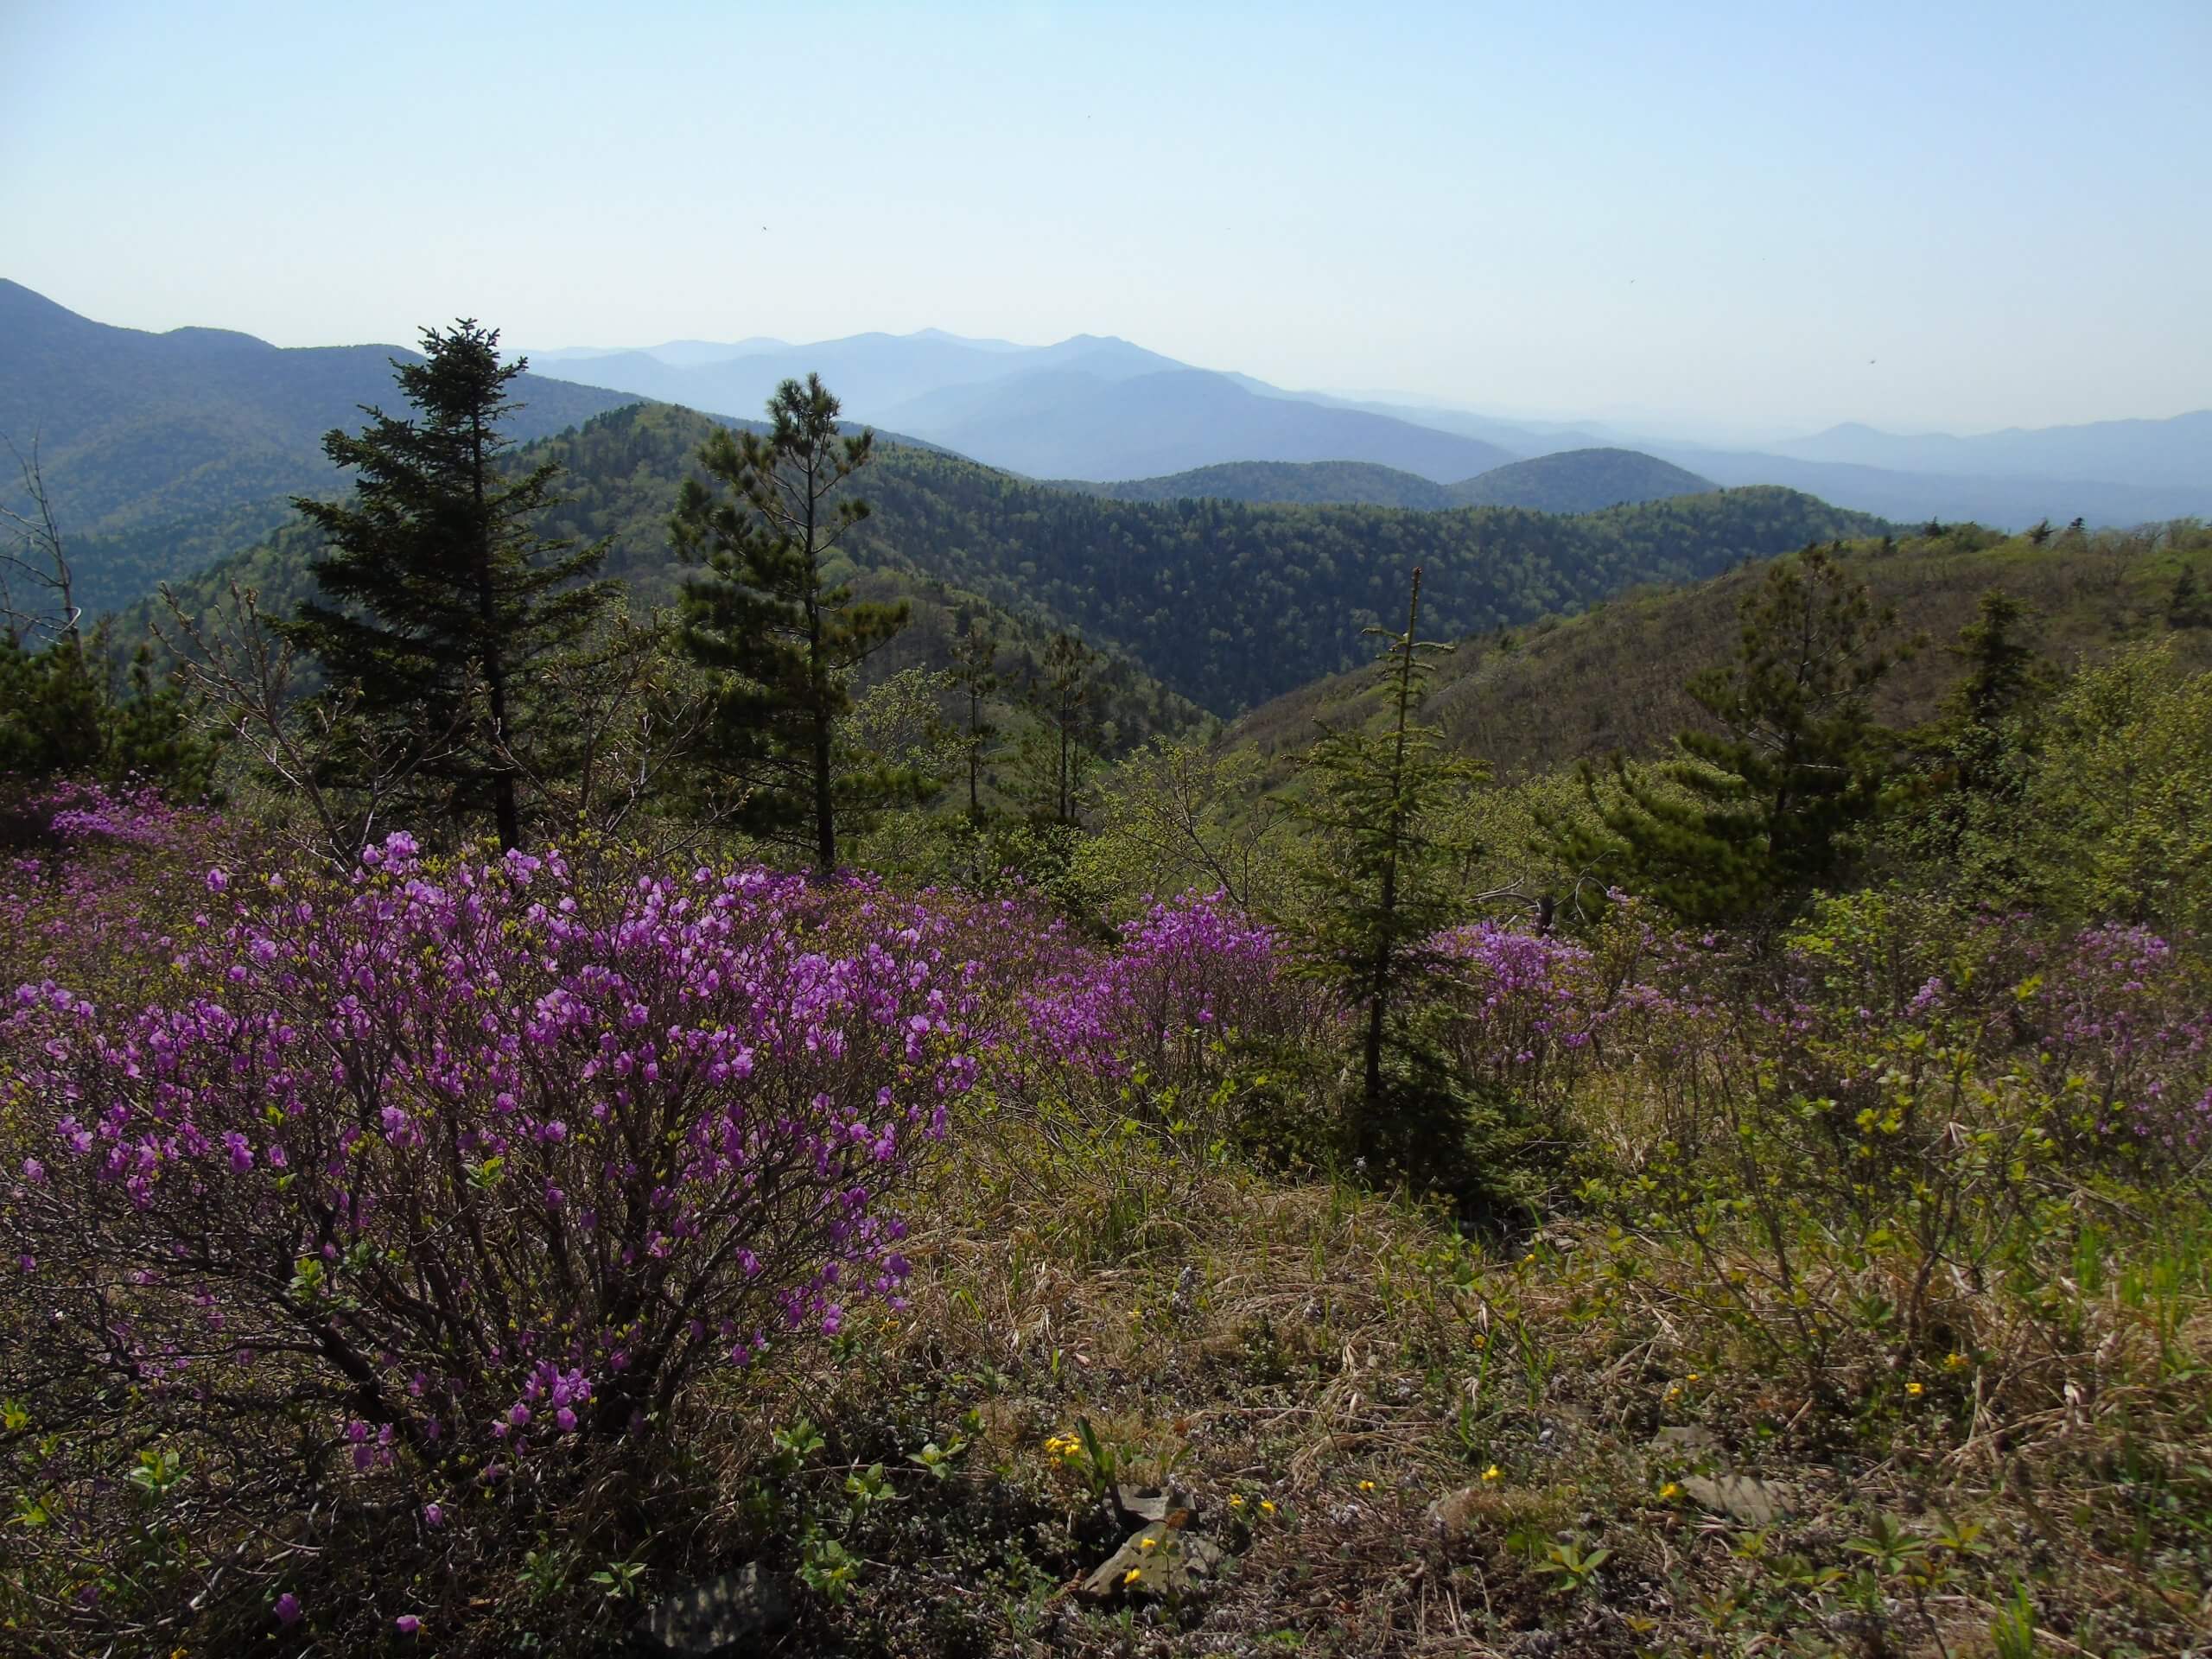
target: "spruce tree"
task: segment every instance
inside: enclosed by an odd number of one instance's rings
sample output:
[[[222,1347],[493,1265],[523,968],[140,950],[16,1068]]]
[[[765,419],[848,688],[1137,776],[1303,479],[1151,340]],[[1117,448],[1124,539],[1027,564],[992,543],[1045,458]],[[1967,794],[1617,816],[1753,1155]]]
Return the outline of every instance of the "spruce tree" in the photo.
[[[982,820],[981,785],[990,746],[999,734],[996,726],[985,717],[987,699],[1001,684],[996,667],[999,645],[995,631],[985,618],[964,614],[952,647],[951,684],[966,703],[961,747],[967,776],[969,820]]]
[[[327,549],[310,568],[317,592],[278,631],[320,662],[334,698],[345,699],[347,734],[324,760],[331,783],[365,783],[369,756],[409,755],[412,807],[434,811],[457,825],[488,810],[502,848],[519,846],[529,780],[560,775],[570,765],[565,712],[533,691],[555,670],[575,660],[616,586],[592,580],[605,559],[606,543],[583,547],[539,535],[532,526],[556,500],[552,463],[518,474],[502,465],[512,447],[501,426],[518,407],[507,388],[528,365],[500,363],[497,332],[463,318],[449,330],[425,329],[422,363],[393,362],[396,379],[413,413],[403,420],[371,407],[359,435],[333,429],[323,445],[332,461],[355,476],[353,498],[334,503],[296,497],[294,506],[323,533]]]
[[[1975,619],[1946,650],[1963,668],[1941,715],[1905,739],[1919,774],[1906,805],[1885,835],[1892,848],[1935,873],[1935,880],[1955,899],[1974,905],[2012,905],[2024,899],[2028,879],[2024,810],[2036,772],[2041,738],[2039,706],[2052,687],[2028,636],[2030,613],[2024,602],[1998,589],[1982,596]]]
[[[2184,566],[2177,575],[2169,599],[2166,615],[2169,626],[2177,629],[2212,628],[2212,596],[2206,595],[2194,567]]]
[[[1301,881],[1300,904],[1283,921],[1306,941],[1310,971],[1338,988],[1358,1011],[1361,1085],[1351,1141],[1361,1154],[1433,1169],[1455,1160],[1465,1138],[1465,1109],[1422,1039],[1422,1007],[1450,974],[1433,944],[1440,932],[1466,918],[1452,869],[1469,849],[1442,829],[1447,809],[1483,778],[1480,767],[1449,754],[1439,730],[1415,719],[1432,657],[1452,647],[1418,639],[1422,572],[1414,569],[1404,632],[1367,629],[1387,641],[1376,669],[1389,717],[1383,729],[1326,728],[1300,764],[1304,788],[1289,802],[1293,812],[1315,832],[1313,855]]]
[[[873,434],[841,435],[838,403],[812,374],[804,384],[787,378],[767,403],[768,432],[718,430],[700,450],[699,464],[728,495],[726,499],[696,478],[687,480],[670,527],[678,553],[706,569],[686,582],[682,601],[684,645],[713,678],[715,703],[704,765],[745,790],[739,822],[753,834],[806,849],[821,874],[836,868],[838,823],[893,800],[901,785],[888,769],[844,766],[836,728],[851,709],[851,672],[907,624],[908,606],[858,601],[849,582],[832,582],[825,567],[840,541],[869,513],[865,501],[838,493],[873,457]]]
[[[1896,659],[1885,641],[1894,618],[1825,550],[1809,547],[1795,559],[1775,562],[1760,587],[1743,601],[1741,630],[1733,661],[1693,676],[1685,690],[1717,728],[1679,733],[1676,760],[1659,768],[1656,782],[1616,766],[1617,790],[1607,798],[1585,771],[1604,830],[1567,831],[1558,852],[1573,866],[1618,869],[1624,885],[1657,899],[1688,920],[1764,925],[1786,918],[1808,895],[1840,874],[1879,810],[1894,740],[1870,719],[1869,695]]]

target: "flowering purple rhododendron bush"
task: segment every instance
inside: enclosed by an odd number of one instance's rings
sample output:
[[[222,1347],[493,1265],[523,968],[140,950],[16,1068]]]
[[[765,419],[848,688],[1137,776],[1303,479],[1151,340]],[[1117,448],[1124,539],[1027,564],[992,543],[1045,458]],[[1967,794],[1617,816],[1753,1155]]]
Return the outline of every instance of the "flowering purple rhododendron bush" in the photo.
[[[53,1303],[40,1363],[237,1410],[321,1407],[320,1436],[364,1470],[406,1452],[448,1479],[499,1482],[663,1414],[702,1367],[746,1363],[787,1332],[836,1332],[855,1300],[899,1295],[903,1225],[881,1203],[975,1076],[963,1041],[976,965],[947,957],[929,913],[860,888],[823,888],[760,871],[668,873],[611,856],[580,868],[556,851],[426,866],[404,833],[369,849],[350,884],[207,868],[204,925],[139,1000],[108,1008],[54,980],[18,988],[5,1024],[13,1097],[52,1117],[47,1142],[22,1161],[6,1208],[10,1246]]]

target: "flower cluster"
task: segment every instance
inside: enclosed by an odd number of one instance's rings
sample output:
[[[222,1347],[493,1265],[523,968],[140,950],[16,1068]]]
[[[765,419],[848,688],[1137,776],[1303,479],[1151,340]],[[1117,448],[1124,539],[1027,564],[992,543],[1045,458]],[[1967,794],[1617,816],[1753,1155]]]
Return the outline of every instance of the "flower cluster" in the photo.
[[[173,952],[160,994],[104,1005],[52,981],[22,987],[0,1027],[0,1073],[51,1125],[0,1205],[0,1228],[54,1294],[55,1352],[146,1391],[241,1404],[324,1397],[335,1439],[365,1470],[407,1451],[498,1480],[550,1445],[617,1438],[669,1405],[702,1364],[747,1361],[783,1331],[837,1332],[854,1298],[899,1294],[903,1227],[880,1204],[971,1081],[972,966],[950,956],[931,912],[858,884],[823,887],[755,869],[675,871],[616,856],[523,855],[433,867],[403,834],[370,849],[347,884],[202,874],[203,925]]]
[[[1102,1079],[1124,1079],[1141,1067],[1157,1083],[1182,1083],[1203,1071],[1207,1049],[1227,1033],[1273,1039],[1312,1024],[1318,1005],[1313,992],[1293,979],[1286,953],[1272,929],[1249,918],[1220,893],[1160,903],[1122,927],[1118,949],[1082,955],[1023,997],[1013,1046]]]
[[[2212,1131],[2212,1007],[2204,985],[2191,979],[2171,943],[2141,926],[2114,924],[2091,928],[2075,936],[2030,982],[2019,1000],[2040,1015],[2041,1055],[2047,1068],[2061,1071],[2088,1098],[2100,1134],[2123,1134],[2169,1152],[2199,1151]]]

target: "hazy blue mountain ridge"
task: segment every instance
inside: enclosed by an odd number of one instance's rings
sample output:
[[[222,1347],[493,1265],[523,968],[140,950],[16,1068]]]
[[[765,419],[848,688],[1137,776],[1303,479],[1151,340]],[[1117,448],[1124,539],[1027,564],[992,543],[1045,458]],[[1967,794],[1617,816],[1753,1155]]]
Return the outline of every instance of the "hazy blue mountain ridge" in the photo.
[[[156,334],[96,323],[16,283],[0,278],[0,428],[27,452],[35,440],[43,479],[64,532],[116,531],[171,518],[215,513],[276,496],[327,488],[337,477],[321,449],[328,429],[359,426],[363,404],[397,407],[391,360],[416,354],[388,344],[283,349],[245,334],[194,327]],[[635,400],[633,396],[529,373],[513,386],[524,407],[512,432],[523,442],[551,434]],[[0,480],[12,502],[16,479]]]

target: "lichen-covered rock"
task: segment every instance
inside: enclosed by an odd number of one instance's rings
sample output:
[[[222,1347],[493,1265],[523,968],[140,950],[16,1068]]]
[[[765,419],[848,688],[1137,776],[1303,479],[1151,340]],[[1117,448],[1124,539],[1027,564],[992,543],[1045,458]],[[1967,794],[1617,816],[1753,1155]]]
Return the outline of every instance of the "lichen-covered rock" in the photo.
[[[1205,1592],[1217,1582],[1229,1559],[1223,1548],[1184,1528],[1162,1521],[1150,1523],[1135,1534],[1084,1582],[1078,1592],[1090,1599],[1106,1601],[1144,1596],[1187,1598]]]
[[[1685,1492],[1702,1507],[1727,1514],[1748,1525],[1758,1527],[1771,1525],[1793,1506],[1787,1489],[1753,1477],[1738,1474],[1725,1474],[1714,1477],[1689,1477],[1681,1483]]]

